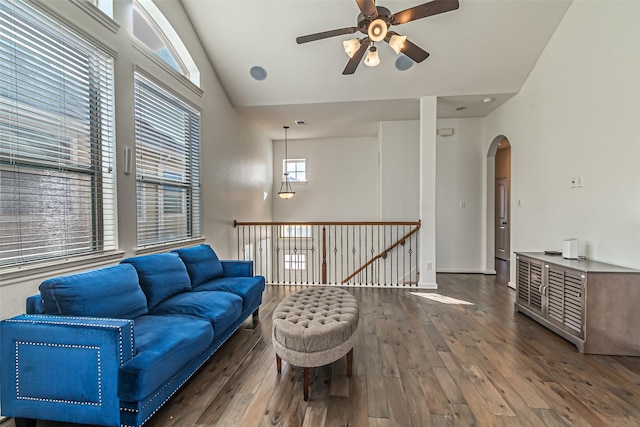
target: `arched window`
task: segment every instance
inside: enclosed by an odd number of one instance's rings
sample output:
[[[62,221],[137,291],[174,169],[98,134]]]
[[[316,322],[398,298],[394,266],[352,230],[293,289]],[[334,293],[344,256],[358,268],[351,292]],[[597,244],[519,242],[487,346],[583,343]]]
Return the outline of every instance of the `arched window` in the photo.
[[[200,74],[198,69],[181,39],[166,18],[153,2],[152,0],[133,0],[133,35],[159,57],[163,61],[179,73],[186,77],[198,87],[200,83]]]

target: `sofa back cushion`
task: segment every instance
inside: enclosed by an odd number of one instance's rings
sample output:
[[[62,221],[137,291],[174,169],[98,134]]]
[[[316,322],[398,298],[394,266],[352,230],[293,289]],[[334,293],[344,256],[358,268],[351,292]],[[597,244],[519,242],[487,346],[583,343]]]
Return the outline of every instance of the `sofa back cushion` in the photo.
[[[46,314],[100,317],[131,319],[147,313],[147,300],[139,284],[136,270],[130,265],[116,265],[95,270],[48,279],[43,282],[39,287]]]
[[[207,244],[200,245],[176,250],[174,252],[178,254],[186,266],[188,272],[191,279],[191,284],[194,288],[202,284],[214,279],[223,277],[224,273],[222,264],[211,246]]]
[[[191,289],[191,282],[185,265],[176,253],[160,253],[150,255],[140,256],[124,259],[121,263],[133,265],[138,274],[140,285],[146,296],[148,308],[151,309],[159,303],[169,297],[174,295]]]

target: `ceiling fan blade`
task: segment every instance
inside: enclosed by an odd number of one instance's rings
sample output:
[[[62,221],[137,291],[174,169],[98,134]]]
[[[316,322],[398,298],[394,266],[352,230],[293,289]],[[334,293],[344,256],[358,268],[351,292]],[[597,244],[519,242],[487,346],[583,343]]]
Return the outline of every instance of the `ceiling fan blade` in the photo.
[[[378,14],[377,9],[375,5],[375,0],[355,0],[358,6],[364,17],[371,18],[375,18]]]
[[[349,27],[317,33],[296,37],[296,43],[301,44],[309,42],[328,38],[348,34],[353,34],[358,30],[357,27]]]
[[[389,20],[392,25],[398,25],[419,19],[458,9],[459,8],[459,4],[458,0],[434,0],[402,11],[401,11],[390,16]]]
[[[403,53],[414,61],[414,62],[419,63],[425,60],[429,55],[429,53],[425,51],[421,48],[408,40],[405,40],[404,46],[401,50],[402,54]]]
[[[349,61],[346,66],[342,74],[347,75],[353,74],[356,70],[370,44],[370,38],[366,38],[361,40],[361,44],[359,49]]]

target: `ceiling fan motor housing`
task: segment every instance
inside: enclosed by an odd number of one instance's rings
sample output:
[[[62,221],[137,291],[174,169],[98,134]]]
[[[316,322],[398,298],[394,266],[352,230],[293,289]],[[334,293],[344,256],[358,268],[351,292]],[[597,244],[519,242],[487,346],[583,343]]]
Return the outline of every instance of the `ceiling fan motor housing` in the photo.
[[[389,16],[391,16],[390,10],[384,7],[380,6],[376,6],[377,12],[378,10],[378,15],[374,17],[366,17],[360,12],[357,18],[358,23],[357,24],[358,30],[364,34],[368,34],[369,29],[369,25],[374,21],[378,19],[383,20],[386,25],[387,29],[388,29],[390,25],[389,20]]]

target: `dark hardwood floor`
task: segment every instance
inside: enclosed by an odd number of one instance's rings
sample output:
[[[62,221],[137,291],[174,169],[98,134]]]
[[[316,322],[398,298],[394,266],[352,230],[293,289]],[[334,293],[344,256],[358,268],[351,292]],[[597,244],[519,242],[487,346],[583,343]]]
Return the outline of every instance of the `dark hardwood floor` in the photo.
[[[239,330],[185,387],[145,425],[152,427],[189,426],[554,426],[640,426],[640,358],[582,355],[573,345],[524,316],[513,312],[515,292],[507,287],[505,277],[474,274],[439,274],[437,294],[465,301],[472,304],[449,304],[413,295],[406,289],[347,288],[360,302],[359,342],[354,350],[353,377],[345,377],[345,360],[313,370],[309,402],[303,401],[302,370],[283,363],[283,375],[277,376],[271,340],[271,314],[277,302],[301,287],[267,286],[258,327]],[[38,426],[59,427],[67,424],[40,422]],[[14,426],[11,420],[1,426]]]

